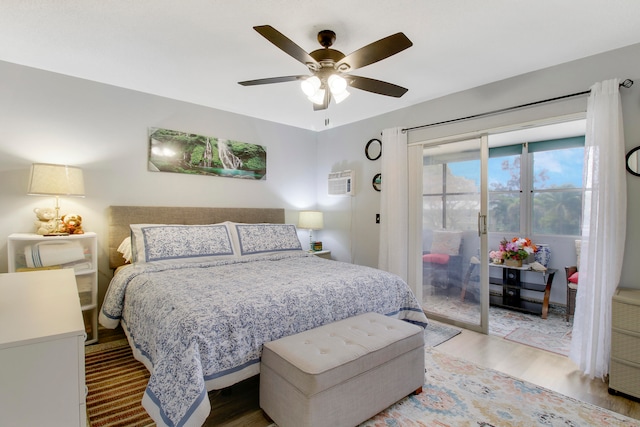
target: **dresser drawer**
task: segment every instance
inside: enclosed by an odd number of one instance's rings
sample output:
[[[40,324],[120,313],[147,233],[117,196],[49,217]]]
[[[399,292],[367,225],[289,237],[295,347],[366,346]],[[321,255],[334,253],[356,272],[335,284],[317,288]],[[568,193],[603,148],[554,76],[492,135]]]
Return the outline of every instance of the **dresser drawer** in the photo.
[[[624,361],[618,360],[612,357],[609,376],[609,388],[610,388],[616,391],[640,398],[640,365],[632,364]]]
[[[640,333],[640,306],[619,301],[614,298],[612,302],[612,327],[638,333]]]
[[[611,357],[614,358],[635,363],[640,365],[640,334],[635,334],[624,331],[613,329],[612,332],[611,353]]]

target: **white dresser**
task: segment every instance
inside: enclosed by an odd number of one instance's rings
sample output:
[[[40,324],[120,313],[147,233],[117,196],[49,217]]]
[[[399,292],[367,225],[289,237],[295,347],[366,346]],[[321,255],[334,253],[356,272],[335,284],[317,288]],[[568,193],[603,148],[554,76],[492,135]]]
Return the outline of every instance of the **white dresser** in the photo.
[[[62,269],[21,273],[0,274],[0,422],[3,427],[24,426],[39,426],[66,427],[86,425],[86,403],[84,357],[85,328],[73,269]]]
[[[80,299],[87,337],[85,344],[91,344],[98,341],[98,311],[97,300],[98,286],[97,237],[95,232],[86,232],[82,234],[74,234],[66,236],[45,236],[29,233],[15,233],[10,235],[7,240],[8,260],[8,269],[9,273],[35,270],[69,268],[75,272],[77,289]],[[40,262],[46,267],[39,267],[29,266],[26,257],[26,252],[31,252],[38,247],[44,248],[46,244],[47,252],[51,257],[52,251],[59,252],[61,257],[69,246],[78,248],[80,259],[73,258],[74,262],[61,265],[53,265],[40,258]],[[38,256],[42,256],[42,248]]]
[[[620,393],[640,399],[640,289],[618,288],[612,299],[612,325],[611,358],[609,380],[609,392],[614,394]]]

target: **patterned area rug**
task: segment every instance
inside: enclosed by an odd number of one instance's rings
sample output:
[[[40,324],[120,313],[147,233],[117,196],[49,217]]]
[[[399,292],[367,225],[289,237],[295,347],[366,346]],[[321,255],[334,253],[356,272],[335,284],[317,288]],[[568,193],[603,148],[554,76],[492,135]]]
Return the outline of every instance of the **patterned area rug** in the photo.
[[[143,364],[134,359],[126,338],[117,341],[85,347],[85,367],[86,385],[88,389],[87,402],[87,413],[89,421],[89,427],[148,427],[156,425],[141,405],[141,400],[149,378],[149,373]]]
[[[640,426],[640,422],[590,404],[582,402],[493,370],[484,368],[439,352],[435,348],[427,347],[425,351],[426,378],[422,393],[402,400],[363,424],[368,427],[433,426],[443,427],[552,426],[576,427],[585,426]],[[147,371],[142,364],[134,360],[125,339],[111,343],[86,347],[86,372],[89,391],[87,398],[87,409],[91,427],[155,426],[140,404],[148,377]]]
[[[407,397],[361,425],[363,427],[434,426],[443,427],[552,426],[556,427],[605,426],[640,426],[639,421],[560,394],[493,370],[481,367],[439,352],[434,348],[427,348],[425,356],[426,368],[425,384],[421,394]]]
[[[568,356],[571,346],[570,332],[561,337],[558,337],[523,328],[517,328],[506,336],[505,339],[559,354],[564,356]]]
[[[565,319],[565,307],[550,305],[547,319],[542,319],[540,315],[526,313],[494,306],[489,307],[489,334],[501,337],[554,353],[566,355],[570,346],[572,326],[572,320],[568,322]],[[480,316],[478,303],[466,301],[461,302],[459,297],[430,296],[428,302],[423,304],[428,316],[432,313],[447,318],[457,319],[473,323],[478,323]],[[524,341],[518,337],[526,337],[527,332],[531,339]]]
[[[452,338],[461,333],[461,330],[445,324],[429,319],[429,323],[425,329],[425,346],[430,347],[434,347],[447,341]]]

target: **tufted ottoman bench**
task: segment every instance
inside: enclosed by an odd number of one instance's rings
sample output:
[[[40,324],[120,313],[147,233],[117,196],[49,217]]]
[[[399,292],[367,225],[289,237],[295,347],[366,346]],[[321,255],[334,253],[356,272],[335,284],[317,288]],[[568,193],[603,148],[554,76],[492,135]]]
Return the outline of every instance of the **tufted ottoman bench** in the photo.
[[[422,327],[375,313],[367,313],[264,344],[260,369],[260,406],[279,427],[332,426],[354,426],[370,418],[404,397],[414,392],[420,392],[424,381],[424,331]]]

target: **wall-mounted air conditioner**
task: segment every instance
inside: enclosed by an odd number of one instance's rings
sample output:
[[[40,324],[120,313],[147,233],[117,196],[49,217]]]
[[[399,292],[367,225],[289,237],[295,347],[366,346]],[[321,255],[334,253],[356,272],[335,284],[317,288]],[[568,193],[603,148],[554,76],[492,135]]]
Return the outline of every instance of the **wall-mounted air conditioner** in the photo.
[[[353,171],[349,170],[344,171],[329,173],[328,178],[328,195],[336,195],[353,196],[355,195],[354,180],[354,175]]]

